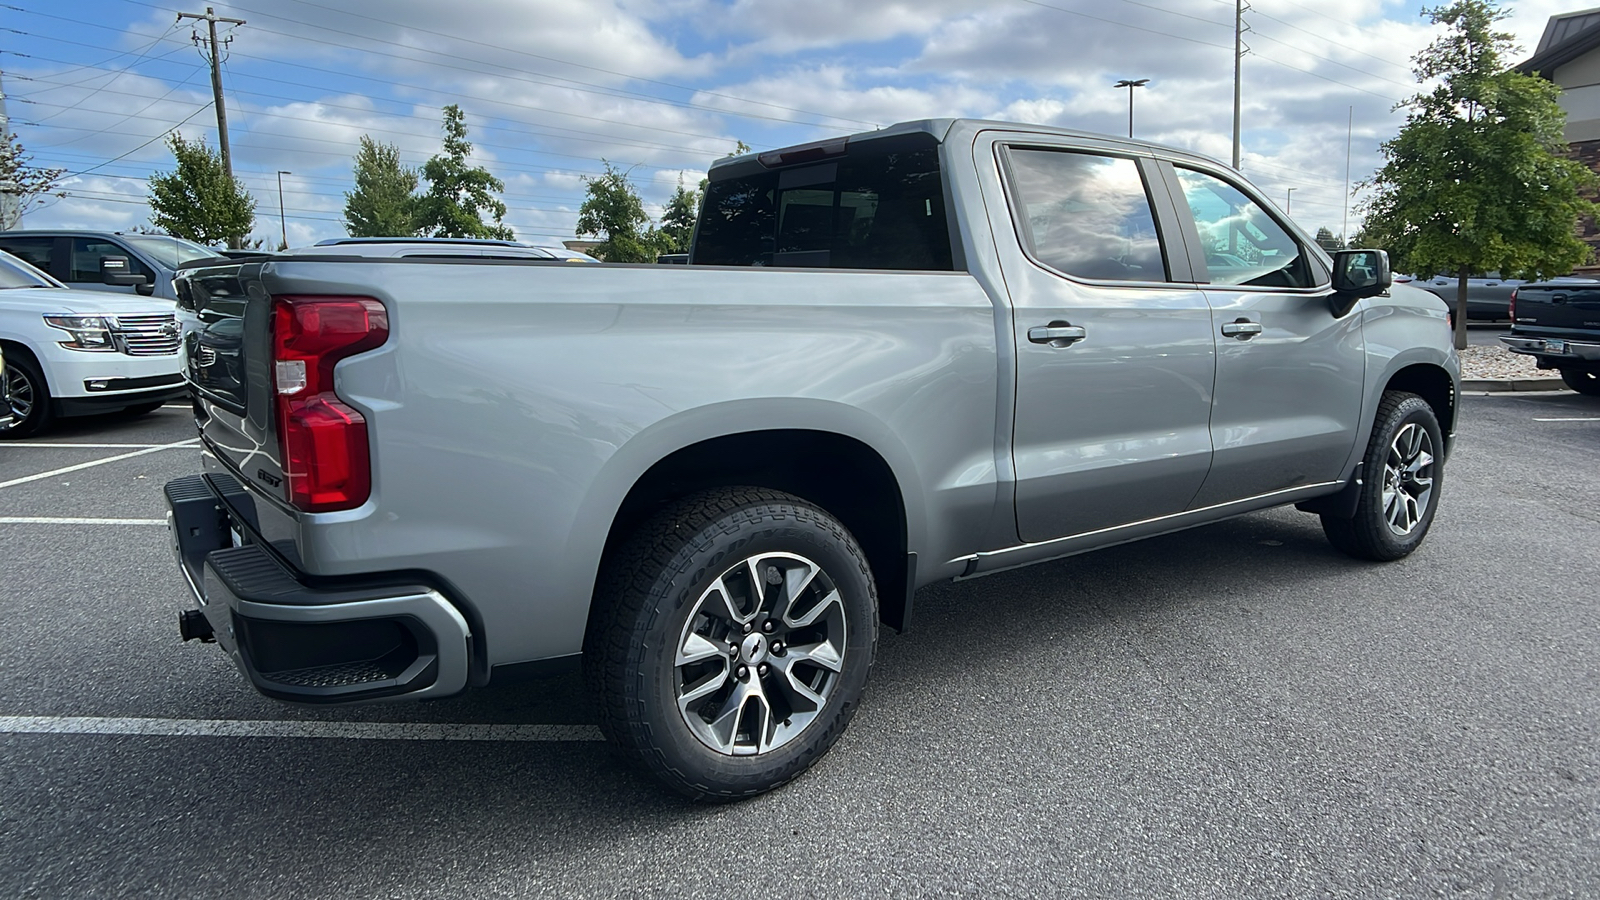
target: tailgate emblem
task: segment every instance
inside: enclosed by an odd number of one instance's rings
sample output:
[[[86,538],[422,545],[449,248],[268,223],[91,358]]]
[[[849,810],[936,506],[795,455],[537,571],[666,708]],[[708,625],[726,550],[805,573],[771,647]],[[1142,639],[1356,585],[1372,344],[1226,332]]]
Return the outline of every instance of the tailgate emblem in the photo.
[[[279,487],[282,483],[282,478],[270,474],[263,469],[258,469],[255,477],[273,487]]]

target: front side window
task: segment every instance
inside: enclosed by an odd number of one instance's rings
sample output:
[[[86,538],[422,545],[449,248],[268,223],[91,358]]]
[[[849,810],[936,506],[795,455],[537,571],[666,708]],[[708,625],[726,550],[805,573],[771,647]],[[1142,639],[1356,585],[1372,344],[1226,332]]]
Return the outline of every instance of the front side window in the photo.
[[[1065,274],[1092,280],[1162,282],[1168,279],[1160,239],[1141,173],[1135,160],[1080,152],[1012,148],[1008,153],[1012,192],[1024,240],[1039,261]]]
[[[121,257],[128,260],[128,273],[145,275],[148,284],[154,282],[153,273],[124,247],[104,240],[76,238],[72,242],[68,282],[101,283],[100,261],[106,257]]]
[[[1299,243],[1257,204],[1236,187],[1211,175],[1179,167],[1176,171],[1200,237],[1205,256],[1209,282],[1214,284],[1283,287],[1310,287],[1314,285],[1312,270]]]

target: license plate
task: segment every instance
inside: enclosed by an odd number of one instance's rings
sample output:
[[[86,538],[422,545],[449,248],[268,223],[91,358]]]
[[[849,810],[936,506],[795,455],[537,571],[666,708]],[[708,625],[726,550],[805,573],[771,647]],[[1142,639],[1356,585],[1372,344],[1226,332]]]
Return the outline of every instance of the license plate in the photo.
[[[1546,352],[1553,353],[1563,354],[1567,351],[1566,340],[1546,340],[1544,347]]]

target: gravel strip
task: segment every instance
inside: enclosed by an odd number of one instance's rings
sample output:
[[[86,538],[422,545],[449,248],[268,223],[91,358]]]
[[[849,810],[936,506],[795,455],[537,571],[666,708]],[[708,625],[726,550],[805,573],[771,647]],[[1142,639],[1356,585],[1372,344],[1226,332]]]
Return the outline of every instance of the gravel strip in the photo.
[[[1549,378],[1556,376],[1553,370],[1539,370],[1532,356],[1514,353],[1503,347],[1481,346],[1470,346],[1459,352],[1463,379]]]

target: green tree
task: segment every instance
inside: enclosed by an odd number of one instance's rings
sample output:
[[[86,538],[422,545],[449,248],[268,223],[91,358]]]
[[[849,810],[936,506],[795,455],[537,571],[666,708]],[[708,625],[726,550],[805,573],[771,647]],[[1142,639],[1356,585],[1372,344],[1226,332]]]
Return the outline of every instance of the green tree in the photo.
[[[686,189],[680,179],[676,189],[666,206],[662,216],[659,231],[663,253],[688,253],[697,222],[702,196],[700,191]]]
[[[501,223],[508,208],[492,194],[504,191],[504,183],[485,168],[466,164],[473,145],[466,140],[467,130],[462,112],[456,104],[444,107],[444,152],[430,158],[421,170],[421,178],[428,182],[428,191],[418,199],[415,223],[419,231],[429,236],[452,237],[514,239],[513,230]],[[482,219],[485,212],[491,213],[494,224],[490,225]]]
[[[219,154],[208,147],[203,139],[188,143],[177,131],[168,137],[168,144],[178,164],[175,172],[153,174],[148,181],[148,198],[151,209],[150,222],[162,232],[207,245],[225,244],[238,249],[254,224],[255,201],[240,182],[226,173]]]
[[[652,263],[668,244],[666,237],[652,225],[641,200],[626,172],[617,170],[609,161],[604,161],[605,171],[601,176],[587,178],[587,197],[580,207],[576,230],[577,235],[598,237],[602,240],[593,252],[599,258],[607,262]]]
[[[62,168],[43,168],[30,165],[31,159],[15,136],[8,134],[0,145],[0,192],[10,196],[8,202],[0,203],[0,230],[19,228],[22,214],[50,197],[65,197],[66,192],[58,190],[59,181],[66,171]]]
[[[1330,253],[1346,248],[1342,237],[1336,237],[1327,226],[1318,228],[1315,238],[1316,243]]]
[[[1425,274],[1448,272],[1458,275],[1455,346],[1465,348],[1467,278],[1472,273],[1496,270],[1510,278],[1565,274],[1588,257],[1590,251],[1574,232],[1579,215],[1595,213],[1595,205],[1579,195],[1600,185],[1600,179],[1583,166],[1562,156],[1568,149],[1562,139],[1564,115],[1556,101],[1559,89],[1548,81],[1504,68],[1501,57],[1513,50],[1510,34],[1493,29],[1506,14],[1486,0],[1459,0],[1448,6],[1423,10],[1423,14],[1449,30],[1416,55],[1414,72],[1420,84],[1437,80],[1436,86],[1407,100],[1408,120],[1397,136],[1381,146],[1385,165],[1362,185],[1373,190],[1364,204],[1365,236],[1390,252],[1397,270]]]
[[[392,144],[379,143],[363,134],[354,163],[355,190],[345,193],[346,202],[344,216],[347,233],[353,237],[408,237],[417,235],[416,213],[417,199],[414,194],[419,181],[417,171],[401,166],[398,148]]]

